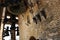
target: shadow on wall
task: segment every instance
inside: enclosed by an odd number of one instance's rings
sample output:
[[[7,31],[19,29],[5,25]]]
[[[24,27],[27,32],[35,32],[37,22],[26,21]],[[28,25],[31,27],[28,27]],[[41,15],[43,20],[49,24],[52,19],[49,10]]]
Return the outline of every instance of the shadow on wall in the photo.
[[[40,40],[38,39],[37,39],[33,36],[31,36],[29,40]]]
[[[38,39],[37,39],[33,36],[31,36],[29,40],[40,40]]]
[[[29,40],[35,40],[37,39],[33,36],[31,36]]]

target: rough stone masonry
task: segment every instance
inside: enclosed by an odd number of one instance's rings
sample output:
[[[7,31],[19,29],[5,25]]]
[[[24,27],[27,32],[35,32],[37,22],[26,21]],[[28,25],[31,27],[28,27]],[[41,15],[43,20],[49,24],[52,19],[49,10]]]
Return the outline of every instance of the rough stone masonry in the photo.
[[[19,23],[20,29],[19,27],[20,31],[20,40],[29,40],[31,36],[32,38],[32,36],[36,38],[36,39],[43,40],[60,40],[60,0],[41,0],[35,1],[37,0],[31,0],[33,5],[31,9],[30,5],[29,7],[25,13],[18,15],[19,17]]]

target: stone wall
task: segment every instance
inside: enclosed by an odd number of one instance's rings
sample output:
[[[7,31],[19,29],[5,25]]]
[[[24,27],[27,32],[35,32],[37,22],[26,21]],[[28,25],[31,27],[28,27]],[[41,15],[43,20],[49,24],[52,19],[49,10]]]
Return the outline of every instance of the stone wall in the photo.
[[[36,38],[37,36],[37,30],[35,24],[34,22],[33,24],[33,17],[31,13],[28,11],[31,9],[28,9],[26,13],[24,13],[21,15],[19,15],[19,20],[20,32],[20,40],[29,40],[30,37],[33,36]],[[36,12],[37,9],[37,4],[34,9],[35,9]]]
[[[33,8],[33,13],[30,12],[30,8],[28,8],[28,10],[24,13],[19,15],[19,19],[20,33],[20,40],[29,40],[30,37],[33,36],[37,39],[44,40],[60,40],[60,1],[58,0],[41,0],[40,2],[39,9],[37,4],[35,4]],[[38,17],[39,15],[39,19]],[[33,21],[33,19],[34,19],[34,20]]]

